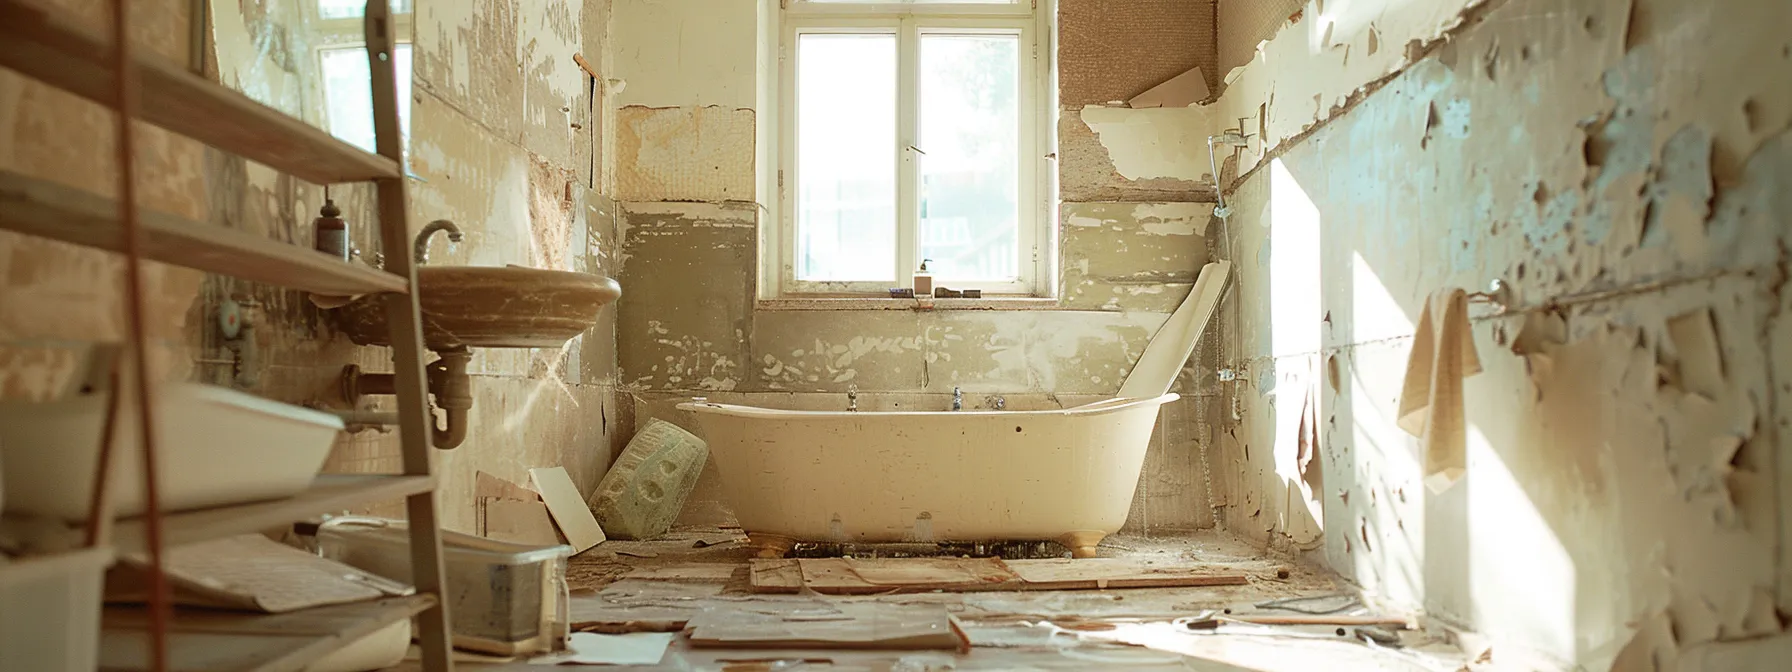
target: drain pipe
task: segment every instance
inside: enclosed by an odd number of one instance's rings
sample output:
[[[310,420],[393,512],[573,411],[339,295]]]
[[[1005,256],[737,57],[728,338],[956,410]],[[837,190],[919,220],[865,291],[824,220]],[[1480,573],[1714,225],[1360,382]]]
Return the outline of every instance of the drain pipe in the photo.
[[[466,371],[472,355],[466,347],[438,351],[438,359],[426,366],[428,392],[435,397],[435,406],[444,410],[445,426],[431,421],[431,443],[435,448],[444,450],[456,448],[464,442],[469,422],[469,412],[473,405],[470,376]],[[340,390],[343,400],[355,406],[363,395],[396,395],[395,374],[363,373],[358,365],[344,366],[340,379]],[[349,423],[363,425],[398,425],[398,415],[394,412],[366,411],[331,411]]]

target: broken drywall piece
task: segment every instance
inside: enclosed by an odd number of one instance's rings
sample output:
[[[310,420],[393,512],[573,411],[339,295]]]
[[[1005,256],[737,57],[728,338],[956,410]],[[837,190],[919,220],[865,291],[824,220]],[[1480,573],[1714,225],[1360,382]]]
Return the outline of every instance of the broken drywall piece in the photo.
[[[949,612],[941,605],[914,605],[879,602],[833,603],[836,614],[829,614],[828,620],[792,619],[778,614],[706,611],[692,618],[689,624],[691,646],[699,648],[861,649],[878,650],[969,650],[969,641]]]
[[[576,552],[582,552],[604,541],[605,535],[564,467],[530,469],[531,478],[540,494],[561,533]]]
[[[1715,330],[1712,314],[1707,307],[1668,319],[1667,330],[1678,357],[1679,380],[1685,390],[1712,400],[1723,398],[1726,385],[1721,350]]]
[[[1186,107],[1207,99],[1210,94],[1202,69],[1195,67],[1142,93],[1126,102],[1129,106],[1136,109],[1166,107]]]

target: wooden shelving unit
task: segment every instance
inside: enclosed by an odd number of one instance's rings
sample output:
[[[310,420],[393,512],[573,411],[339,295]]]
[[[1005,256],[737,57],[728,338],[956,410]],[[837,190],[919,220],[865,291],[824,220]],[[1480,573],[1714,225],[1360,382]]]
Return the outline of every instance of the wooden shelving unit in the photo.
[[[326,513],[342,511],[359,505],[430,493],[436,483],[432,476],[321,474],[309,490],[291,498],[166,514],[162,517],[166,544],[176,546],[223,538],[257,531]],[[112,543],[119,553],[141,552],[146,546],[142,518],[120,520],[114,530]]]
[[[142,211],[138,217],[146,239],[145,258],[257,282],[277,284],[324,295],[350,295],[409,291],[405,278],[367,266],[350,263],[308,249],[226,227],[209,225],[160,212]],[[77,189],[0,169],[0,228],[116,252],[123,252],[123,236],[117,217],[117,204],[111,199]]]
[[[415,617],[424,670],[452,670],[443,583],[441,536],[433,494],[422,339],[409,239],[395,75],[392,63],[393,23],[386,0],[368,1],[364,14],[378,152],[369,153],[141,49],[130,49],[136,83],[136,118],[317,184],[372,180],[376,187],[384,269],[374,269],[245,232],[141,210],[136,219],[144,243],[141,258],[327,295],[378,294],[385,298],[395,365],[403,464],[401,475],[321,475],[307,492],[285,499],[160,515],[164,547],[247,533],[333,511],[403,497],[407,505],[415,596],[260,616],[178,609],[164,636],[170,669],[286,671],[304,669],[313,661],[400,620]],[[0,0],[0,66],[109,107],[117,107],[116,53],[110,40],[34,0]],[[128,250],[116,201],[77,189],[0,170],[0,229],[117,252]],[[154,633],[145,609],[107,609],[101,665],[106,669],[149,667]],[[145,519],[117,520],[109,544],[119,553],[138,553],[148,548]]]
[[[179,610],[169,637],[170,671],[240,672],[296,672],[365,636],[436,605],[435,596],[418,595],[314,608],[286,614],[249,616],[197,609]],[[102,625],[106,645],[100,654],[101,670],[129,669],[143,659],[148,649],[147,615],[143,608],[115,607],[104,610]]]

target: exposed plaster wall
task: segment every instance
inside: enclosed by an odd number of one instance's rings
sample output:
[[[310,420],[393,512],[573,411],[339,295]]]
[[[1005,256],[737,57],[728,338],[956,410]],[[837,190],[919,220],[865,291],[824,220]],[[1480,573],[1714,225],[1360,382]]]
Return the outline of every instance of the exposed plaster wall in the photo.
[[[411,222],[448,218],[465,230],[467,240],[452,249],[438,237],[430,260],[433,264],[518,265],[603,272],[612,266],[615,205],[596,188],[592,87],[570,55],[582,51],[593,64],[605,63],[602,40],[583,33],[607,22],[607,1],[553,3],[507,0],[477,3],[421,2],[416,20],[411,148]],[[475,350],[471,435],[458,450],[435,452],[443,520],[452,530],[473,531],[473,475],[479,470],[526,482],[527,468],[564,464],[583,488],[593,488],[614,450],[615,419],[633,411],[615,407],[614,321],[606,321],[562,350]],[[231,385],[235,360],[213,327],[217,306],[230,296],[251,303],[261,358],[247,391],[284,402],[340,404],[334,389],[342,366],[353,362],[370,371],[390,371],[388,349],[353,346],[302,293],[151,264],[149,313],[162,377]],[[118,259],[103,253],[0,232],[0,399],[51,399],[79,363],[89,342],[122,339]],[[321,188],[147,127],[138,146],[143,205],[310,247]],[[104,108],[0,71],[0,167],[110,195],[115,188],[109,143],[111,116]],[[219,3],[213,21],[221,35],[208,59],[209,71],[259,100],[316,123],[321,118],[306,22],[290,2]],[[186,55],[187,2],[165,0],[133,9],[140,41],[172,58]],[[397,434],[366,433],[340,438],[325,470],[338,472],[397,471]],[[343,184],[330,190],[350,221],[358,249],[378,251],[370,188]],[[98,20],[97,2],[62,2]],[[372,506],[374,512],[402,516],[402,506]]]
[[[1216,108],[1264,105],[1273,161],[1251,148],[1229,226],[1237,250],[1240,334],[1226,358],[1240,370],[1244,419],[1228,429],[1214,468],[1216,497],[1228,526],[1280,545],[1306,549],[1376,593],[1494,636],[1496,661],[1530,651],[1533,665],[1629,669],[1767,669],[1784,661],[1780,614],[1792,613],[1792,564],[1786,561],[1792,474],[1782,446],[1791,427],[1786,281],[1792,201],[1792,107],[1783,76],[1792,66],[1792,8],[1777,2],[1702,3],[1679,0],[1494,0],[1452,20],[1430,3],[1390,9],[1357,31],[1337,19],[1328,47],[1309,52],[1298,22],[1238,75]],[[1512,313],[1473,307],[1475,343],[1486,371],[1466,381],[1470,472],[1455,488],[1433,495],[1422,485],[1414,439],[1394,426],[1403,375],[1424,296],[1443,287],[1483,288],[1496,277],[1515,287]],[[1384,55],[1392,46],[1449,32],[1448,43],[1415,50],[1416,63]],[[1303,473],[1296,457],[1303,440],[1317,443],[1317,461]],[[1352,99],[1351,90],[1372,81],[1376,91]]]
[[[704,48],[686,47],[682,61],[641,58],[631,79],[653,78],[653,95],[621,100],[619,137],[617,174],[623,200],[621,281],[626,291],[617,311],[620,377],[637,401],[634,418],[676,417],[675,401],[695,395],[777,407],[841,408],[849,385],[862,390],[862,404],[891,402],[944,410],[956,385],[973,408],[1000,394],[1011,404],[1097,398],[1114,393],[1150,337],[1187,293],[1208,255],[1205,236],[1212,210],[1182,165],[1166,165],[1155,142],[1179,140],[1177,110],[1143,111],[1161,133],[1110,128],[1109,149],[1083,126],[1083,149],[1100,153],[1106,174],[1098,186],[1084,189],[1059,213],[1062,301],[1036,310],[795,310],[757,302],[759,228],[768,222],[753,190],[766,166],[755,139],[777,120],[727,96],[761,88],[752,71],[734,73],[744,81],[717,82],[725,63],[754,63],[774,50],[755,41],[756,22],[776,15],[768,0],[755,13],[730,0],[680,4],[678,16],[666,16],[670,3],[636,2],[641,17],[654,17],[659,26],[630,27],[619,3],[615,36],[619,55],[632,52],[631,41],[663,40],[674,34],[705,35]],[[1209,402],[1220,388],[1210,379],[1183,381],[1178,389],[1189,397],[1165,409],[1128,528],[1137,532],[1212,526],[1197,445],[1209,440]],[[1136,94],[1198,63],[1204,44],[1170,39],[1182,33],[1146,30],[1153,38],[1115,47],[1151,54],[1159,69],[1141,76]],[[687,522],[727,519],[713,472],[700,485],[687,512]],[[1123,65],[1117,54],[1093,46],[1063,58],[1082,73]],[[1186,12],[1186,3],[1147,2],[1139,6],[1157,14]],[[1076,21],[1102,22],[1090,3],[1080,2]],[[1085,34],[1123,35],[1111,26],[1084,25]],[[1116,173],[1108,152],[1116,152],[1131,177]],[[1068,158],[1074,139],[1066,138],[1059,149]],[[1217,369],[1217,346],[1205,370]]]
[[[1216,12],[1217,36],[1217,59],[1220,77],[1233,68],[1243,65],[1254,57],[1257,45],[1262,41],[1271,38],[1294,15],[1300,13],[1307,4],[1306,0],[1219,0]]]
[[[1204,146],[1206,117],[1187,109],[1129,109],[1124,102],[1194,67],[1201,67],[1211,87],[1219,85],[1213,0],[1060,0],[1058,18],[1059,119],[1057,130],[1060,192],[1066,202],[1209,202],[1213,200],[1206,154],[1187,152],[1185,147]]]

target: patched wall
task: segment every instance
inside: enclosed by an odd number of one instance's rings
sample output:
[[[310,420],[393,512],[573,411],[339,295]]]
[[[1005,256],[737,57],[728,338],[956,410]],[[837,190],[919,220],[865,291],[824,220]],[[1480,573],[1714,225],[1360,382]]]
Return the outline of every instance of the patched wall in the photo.
[[[1784,454],[1790,388],[1784,283],[1792,207],[1792,102],[1783,83],[1792,55],[1784,30],[1792,18],[1783,2],[1746,2],[1719,7],[1676,0],[1511,0],[1472,7],[1465,18],[1383,14],[1352,32],[1340,18],[1328,50],[1296,55],[1304,22],[1284,31],[1216,106],[1265,99],[1270,151],[1247,150],[1229,224],[1239,263],[1238,338],[1228,354],[1245,417],[1228,425],[1215,467],[1215,496],[1229,527],[1286,547],[1307,549],[1373,592],[1494,636],[1495,659],[1549,667],[1657,669],[1722,659],[1737,669],[1774,664],[1792,576],[1783,551],[1792,474]],[[1497,277],[1515,290],[1508,312],[1472,305],[1473,334],[1485,371],[1465,381],[1469,474],[1441,494],[1425,489],[1414,438],[1395,425],[1415,325],[1427,294],[1449,286],[1480,290]],[[1414,38],[1413,60],[1383,82],[1377,54],[1425,33],[1448,41]],[[1362,65],[1355,80],[1338,74]]]

